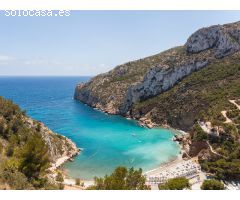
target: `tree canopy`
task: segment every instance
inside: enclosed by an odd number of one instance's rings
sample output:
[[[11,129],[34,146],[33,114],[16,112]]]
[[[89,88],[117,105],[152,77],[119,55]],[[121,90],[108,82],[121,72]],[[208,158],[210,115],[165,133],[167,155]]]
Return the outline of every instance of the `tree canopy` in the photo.
[[[182,190],[186,188],[189,188],[190,187],[188,179],[187,179],[184,177],[179,177],[177,178],[169,179],[166,183],[162,184],[159,184],[159,190]]]
[[[213,180],[205,180],[202,185],[201,188],[203,190],[224,190],[225,188],[224,189],[224,184],[221,182],[217,180],[211,179]]]
[[[49,184],[46,175],[46,170],[50,164],[48,148],[44,141],[40,132],[37,128],[31,127],[26,123],[25,119],[26,117],[24,112],[16,105],[11,102],[13,101],[6,100],[0,96],[0,185],[7,185],[11,189],[56,189],[55,185]]]
[[[145,190],[150,189],[145,183],[146,180],[142,173],[142,169],[134,170],[134,168],[126,169],[128,168],[122,167],[117,167],[111,175],[106,175],[105,177],[101,178],[95,177],[95,185],[88,188],[88,189],[99,190]]]

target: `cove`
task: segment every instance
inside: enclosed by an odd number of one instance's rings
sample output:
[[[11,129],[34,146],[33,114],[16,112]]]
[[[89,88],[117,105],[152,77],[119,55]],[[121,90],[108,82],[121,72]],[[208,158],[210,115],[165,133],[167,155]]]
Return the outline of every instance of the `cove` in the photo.
[[[180,151],[179,145],[172,141],[173,134],[171,130],[158,128],[150,129],[139,126],[135,120],[128,120],[120,116],[113,115],[109,115],[93,109],[73,99],[73,94],[76,84],[82,81],[87,81],[90,77],[0,77],[0,95],[12,100],[19,105],[22,109],[26,110],[28,115],[46,124],[49,128],[58,133],[66,136],[73,140],[83,151],[75,158],[73,162],[67,162],[64,166],[71,177],[86,179],[91,179],[95,176],[103,176],[112,172],[113,169],[118,166],[141,168],[145,171],[150,170],[157,167],[161,164],[176,158]]]

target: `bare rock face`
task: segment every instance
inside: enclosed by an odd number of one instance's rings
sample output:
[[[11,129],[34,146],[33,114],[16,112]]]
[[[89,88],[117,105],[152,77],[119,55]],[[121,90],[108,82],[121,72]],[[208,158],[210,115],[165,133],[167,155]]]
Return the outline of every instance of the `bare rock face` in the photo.
[[[39,122],[27,117],[24,117],[24,120],[26,124],[27,124],[29,128],[33,128],[34,129],[38,127],[39,130],[40,128],[40,133],[45,143],[48,147],[48,151],[50,156],[51,162],[54,163],[60,158],[66,156],[70,158],[71,158],[76,155],[81,151],[79,150],[81,149],[77,148],[76,144],[66,137],[58,134],[52,131],[46,126],[43,123]]]
[[[136,103],[140,102],[160,94],[170,89],[185,77],[203,68],[215,60],[231,55],[240,50],[240,22],[230,24],[222,25],[217,25],[200,29],[191,35],[184,46],[174,48],[156,55],[121,65],[110,71],[92,78],[90,82],[84,84],[80,84],[76,87],[74,97],[90,106],[95,107],[105,112],[112,114],[130,115],[132,106]]]
[[[140,83],[134,86],[130,87],[127,93],[125,101],[121,110],[121,113],[125,113],[130,109],[133,104],[139,101],[142,101],[149,98],[157,95],[171,88],[172,87],[179,81],[186,76],[192,73],[193,72],[198,70],[205,66],[209,63],[206,59],[201,61],[194,61],[191,63],[181,66],[166,69],[160,65],[160,66],[153,67],[145,76],[143,81]]]
[[[81,83],[77,85],[75,89],[74,98],[77,99],[81,99],[81,101],[89,105],[91,105],[96,102],[98,102],[98,98],[97,100],[94,96],[91,95],[91,91],[87,89],[87,88],[84,83]]]
[[[240,23],[236,23],[232,26],[228,25],[222,26],[218,25],[209,27],[207,28],[203,28],[192,34],[185,45],[188,53],[198,53],[205,50],[210,49],[214,49],[216,58],[221,58],[234,53],[240,50]]]

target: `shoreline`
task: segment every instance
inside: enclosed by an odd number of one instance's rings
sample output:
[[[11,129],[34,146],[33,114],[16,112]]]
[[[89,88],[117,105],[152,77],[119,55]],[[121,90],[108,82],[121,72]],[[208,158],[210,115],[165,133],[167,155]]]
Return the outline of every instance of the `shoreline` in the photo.
[[[173,135],[172,141],[176,142],[180,149],[180,153],[178,155],[177,154],[175,159],[172,159],[166,162],[161,164],[157,167],[153,169],[144,172],[142,173],[146,176],[150,174],[155,174],[161,172],[162,170],[170,168],[175,165],[180,164],[187,161],[192,160],[192,158],[185,159],[184,160],[183,155],[186,151],[185,147],[184,147],[183,143],[176,138],[176,136],[181,136],[182,138],[190,134],[186,132],[185,131],[173,128],[166,124],[161,126],[154,123],[149,119],[145,117],[139,119],[139,120],[132,118],[129,116],[125,116],[119,115],[127,120],[131,120],[135,121],[137,125],[143,127],[151,129],[154,128],[162,128],[171,130]],[[64,177],[64,185],[66,185],[74,188],[75,186],[79,187],[75,184],[76,178],[70,177],[66,171],[66,177]],[[110,113],[100,108],[94,107],[80,101],[80,102],[89,107],[95,110],[103,113],[109,115],[118,115],[116,114]],[[84,187],[83,185],[82,189],[94,184],[94,180],[93,179],[89,180],[82,179],[79,177],[81,181],[81,183],[84,183]],[[60,166],[69,161],[69,159],[64,160],[63,158],[63,161]]]
[[[154,172],[168,167],[179,162],[183,161],[182,154],[183,153],[179,153],[176,158],[169,161],[161,164],[157,167],[153,169],[149,170],[143,173],[145,174],[149,174],[154,173]]]
[[[79,155],[82,150],[80,149],[82,148],[78,148],[76,144],[70,139],[63,135],[61,135],[66,141],[67,145],[69,145],[71,149],[70,151],[64,152],[62,156],[58,158],[53,162],[52,161],[52,166],[48,169],[51,171],[53,171],[57,169],[67,162],[69,161],[73,161],[75,156]]]
[[[82,150],[81,148],[78,148],[76,144],[69,138],[61,134],[55,132],[48,128],[44,123],[33,119],[29,117],[23,117],[24,121],[29,125],[27,126],[34,126],[34,122],[35,123],[40,126],[42,133],[42,137],[46,144],[50,143],[52,138],[50,138],[50,136],[53,137],[57,136],[59,139],[61,143],[61,153],[57,152],[51,153],[50,151],[49,153],[52,159],[50,162],[51,166],[47,169],[53,172],[60,167],[66,162],[72,160],[75,156],[79,155]]]
[[[78,178],[80,179],[81,183],[84,183],[84,186],[81,186],[81,188],[81,189],[85,189],[89,186],[94,185],[94,179],[81,179],[81,177],[76,178],[69,176],[69,174],[68,170],[64,168],[63,170],[64,174],[64,180],[63,184],[67,186],[72,187],[67,189],[75,189],[75,185],[76,187],[80,187],[80,186],[76,185],[75,183]],[[157,167],[153,169],[147,171],[143,171],[143,175],[147,175],[145,174],[153,172],[155,171],[172,165],[173,164],[178,163],[184,161],[182,158],[182,152],[180,152],[177,156],[176,158],[172,159],[171,160],[161,164]],[[70,160],[66,160],[62,165],[69,161]]]
[[[174,164],[180,163],[181,162],[185,160],[182,157],[184,150],[183,145],[178,141],[171,140],[174,141],[179,147],[179,152],[176,156],[176,158],[174,158],[166,162],[161,164],[155,168],[143,172],[144,175],[157,171],[161,170],[161,169],[169,167]],[[64,182],[63,182],[66,187],[66,189],[76,189],[76,187],[79,188],[79,186],[75,184],[77,178],[71,177],[66,169],[64,167],[65,173],[64,178]],[[94,185],[94,179],[81,179],[81,177],[78,177],[84,185],[85,186],[81,186],[81,189],[85,189],[89,186]],[[169,127],[168,128],[168,129],[171,129],[173,136],[173,139],[175,135],[185,135],[189,133],[186,133],[186,132]],[[68,159],[62,159],[63,162],[58,166],[61,166],[70,160]],[[154,128],[165,128],[159,126],[157,127],[155,126]]]

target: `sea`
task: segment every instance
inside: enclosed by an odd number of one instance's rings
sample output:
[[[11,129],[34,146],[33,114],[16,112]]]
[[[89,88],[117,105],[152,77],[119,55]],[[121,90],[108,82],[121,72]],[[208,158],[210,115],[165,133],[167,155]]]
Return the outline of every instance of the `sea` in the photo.
[[[22,110],[26,111],[27,115],[37,120],[42,122],[55,132],[65,136],[69,138],[76,143],[78,147],[83,149],[82,153],[75,157],[74,161],[65,163],[63,167],[68,171],[70,177],[88,180],[92,180],[95,176],[100,177],[110,173],[118,166],[141,168],[145,171],[153,169],[176,158],[180,152],[180,148],[178,144],[172,141],[173,134],[173,130],[161,128],[156,128],[150,129],[139,126],[136,121],[126,119],[120,116],[114,115],[109,115],[94,109],[80,102],[73,99],[74,91],[76,84],[88,81],[90,77],[6,77],[0,77],[0,95],[11,100],[20,106]]]

